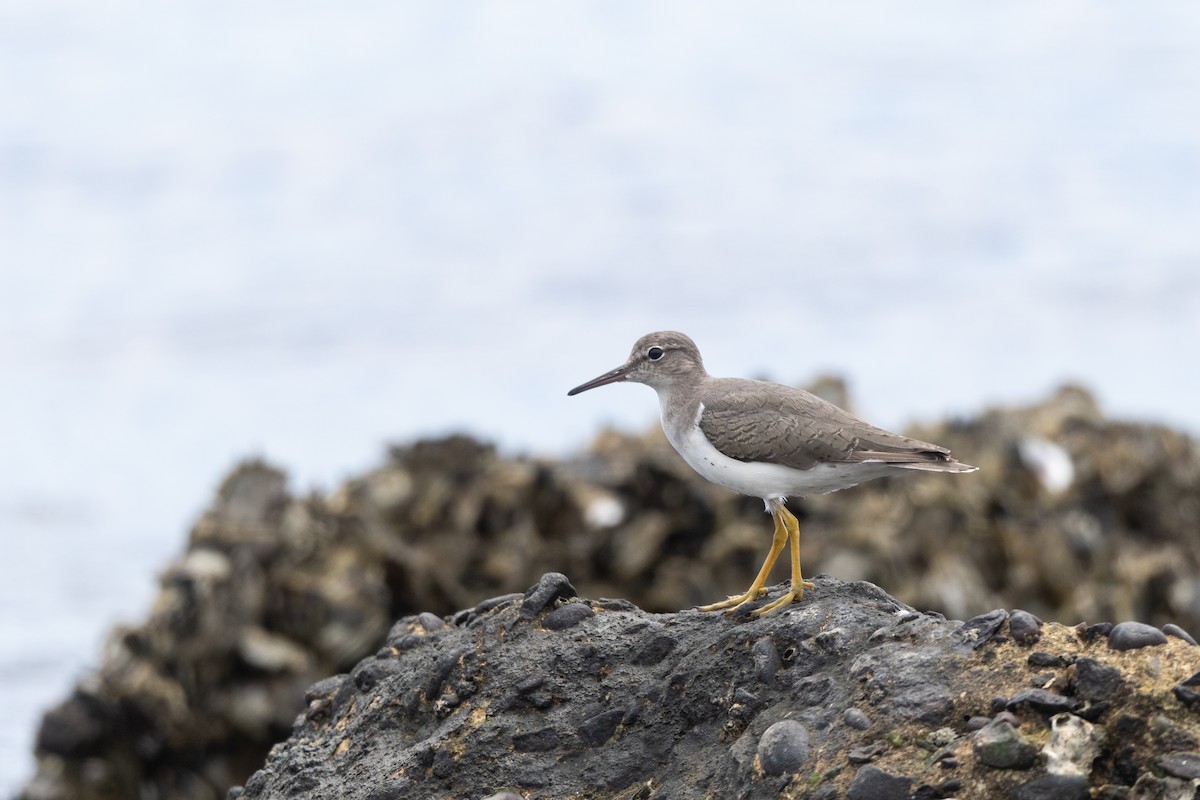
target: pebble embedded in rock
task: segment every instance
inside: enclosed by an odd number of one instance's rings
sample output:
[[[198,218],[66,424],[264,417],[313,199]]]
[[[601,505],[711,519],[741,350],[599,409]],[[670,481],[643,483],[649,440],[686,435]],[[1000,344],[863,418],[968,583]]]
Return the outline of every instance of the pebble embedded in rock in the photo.
[[[610,739],[626,714],[622,708],[599,713],[586,719],[577,729],[577,734],[582,741],[590,747],[599,747]]]
[[[517,752],[544,752],[555,749],[559,745],[561,738],[553,728],[548,727],[512,736],[513,749]]]
[[[876,742],[871,744],[862,744],[851,747],[847,754],[847,760],[852,764],[865,764],[875,760],[889,747],[885,742]]]
[[[764,704],[756,695],[743,688],[739,687],[734,691],[728,715],[733,719],[747,722],[755,717]]]
[[[1162,756],[1158,759],[1158,763],[1162,770],[1176,777],[1188,780],[1200,779],[1200,753],[1188,752],[1173,752]]]
[[[418,622],[426,631],[430,633],[441,630],[446,627],[444,620],[437,615],[430,612],[423,612],[418,615]]]
[[[1197,640],[1193,637],[1185,630],[1179,626],[1173,623],[1169,623],[1162,626],[1162,630],[1165,634],[1179,638],[1192,645],[1197,645]]]
[[[637,666],[652,666],[659,663],[671,653],[676,644],[676,640],[669,635],[662,634],[655,636],[643,645],[633,656],[632,663]]]
[[[537,584],[526,591],[520,610],[520,618],[525,619],[531,619],[535,617],[556,600],[560,598],[569,598],[577,596],[577,592],[566,576],[561,573],[551,572],[543,575]]]
[[[1167,636],[1159,629],[1147,624],[1138,622],[1123,622],[1114,626],[1108,635],[1108,644],[1112,650],[1124,651],[1165,644],[1167,643]]]
[[[1013,639],[1019,644],[1028,646],[1037,642],[1041,636],[1040,630],[1042,623],[1040,619],[1028,612],[1019,609],[1013,611],[1009,617],[1009,631]]]
[[[865,765],[858,770],[847,791],[847,800],[908,800],[913,780],[903,776],[893,775],[873,765]]]
[[[390,646],[396,650],[402,652],[420,647],[428,641],[428,637],[424,635],[410,633],[402,636],[390,642]]]
[[[1185,687],[1181,685],[1173,687],[1172,692],[1179,702],[1190,709],[1200,709],[1200,692]]]
[[[305,704],[310,704],[315,700],[331,697],[343,688],[351,678],[349,674],[339,674],[321,680],[311,685],[305,692]]]
[[[479,616],[506,606],[518,600],[522,600],[525,596],[521,593],[509,593],[484,600],[469,610],[469,614],[473,616]]]
[[[1010,796],[1015,800],[1088,800],[1091,796],[1088,780],[1081,776],[1047,775],[1030,781],[1015,788]]]
[[[973,734],[972,746],[976,761],[987,766],[1002,769],[1029,769],[1036,763],[1038,748],[1023,737],[1007,721],[994,721]]]
[[[964,643],[976,649],[991,639],[999,630],[1008,616],[1008,612],[1003,609],[996,609],[973,618],[965,622],[959,632]]]
[[[357,689],[362,692],[368,691],[376,686],[381,681],[392,675],[400,673],[402,668],[397,661],[390,659],[365,659],[352,670],[351,677]]]
[[[928,682],[907,687],[896,694],[892,701],[892,705],[896,713],[904,719],[913,720],[931,726],[944,724],[953,712],[953,697],[947,688],[937,683]]]
[[[455,772],[455,762],[453,754],[450,750],[439,748],[435,754],[431,768],[431,772],[434,777],[441,779],[447,778]]]
[[[758,743],[757,754],[765,774],[775,776],[797,772],[808,758],[809,752],[809,734],[804,725],[796,720],[786,719],[772,724],[763,734]]]
[[[755,675],[759,682],[769,684],[782,666],[782,662],[776,646],[772,638],[768,636],[759,639],[753,644],[751,652],[755,668]]]
[[[1072,660],[1069,656],[1056,655],[1040,651],[1035,651],[1028,656],[1027,660],[1027,664],[1032,667],[1060,667],[1069,665]]]
[[[1054,692],[1041,689],[1029,689],[1018,693],[1009,700],[1007,705],[1008,709],[1013,710],[1025,705],[1045,715],[1051,715],[1071,711],[1079,705],[1077,701]]]
[[[542,621],[542,626],[551,630],[563,630],[574,626],[586,619],[594,616],[594,612],[587,603],[577,602],[565,605],[550,612]]]
[[[1108,622],[1092,624],[1082,623],[1081,621],[1074,629],[1077,635],[1086,642],[1089,643],[1100,637],[1107,637],[1114,627],[1113,623]]]
[[[863,712],[856,708],[847,708],[843,713],[843,719],[847,725],[858,730],[866,730],[871,726],[871,722],[868,716]]]
[[[1077,660],[1074,666],[1073,684],[1076,695],[1089,702],[1110,700],[1123,684],[1120,670],[1089,658],[1082,658]]]

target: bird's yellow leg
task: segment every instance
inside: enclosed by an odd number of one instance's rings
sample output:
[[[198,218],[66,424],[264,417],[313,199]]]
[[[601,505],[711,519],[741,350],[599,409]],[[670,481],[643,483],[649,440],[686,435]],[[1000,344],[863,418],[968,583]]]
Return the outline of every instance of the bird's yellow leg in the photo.
[[[775,530],[771,548],[757,576],[747,591],[740,595],[731,596],[725,600],[712,604],[698,607],[699,611],[704,612],[730,608],[729,614],[744,604],[755,600],[765,592],[765,584],[771,570],[791,535],[780,511],[787,513],[781,504],[772,508],[772,515],[775,526]]]
[[[802,575],[800,555],[800,540],[799,521],[780,503],[777,513],[782,517],[788,533],[791,546],[791,584],[788,592],[776,600],[754,612],[756,616],[763,616],[788,605],[792,602],[800,600],[803,596],[805,589],[815,589],[815,585],[803,579]]]

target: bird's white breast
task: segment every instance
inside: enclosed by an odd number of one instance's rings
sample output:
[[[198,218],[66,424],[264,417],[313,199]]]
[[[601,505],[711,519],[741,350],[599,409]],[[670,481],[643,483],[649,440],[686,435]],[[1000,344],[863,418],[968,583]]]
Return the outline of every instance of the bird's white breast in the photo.
[[[730,458],[715,448],[700,429],[699,421],[705,407],[700,403],[692,425],[673,427],[663,418],[663,428],[668,440],[690,466],[706,479],[741,494],[767,499],[833,492],[896,471],[892,466],[879,462],[821,464],[807,470],[761,462],[745,462]]]

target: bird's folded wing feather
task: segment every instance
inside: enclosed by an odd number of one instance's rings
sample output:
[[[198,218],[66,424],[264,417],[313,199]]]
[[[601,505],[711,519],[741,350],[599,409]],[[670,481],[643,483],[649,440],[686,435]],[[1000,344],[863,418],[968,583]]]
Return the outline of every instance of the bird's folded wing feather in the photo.
[[[881,461],[898,465],[935,464],[953,462],[946,448],[895,434],[873,426],[818,397],[802,390],[763,382],[737,379],[725,379],[702,397],[704,408],[699,420],[701,430],[718,451],[736,460],[774,463],[798,469],[810,469],[820,463],[853,463],[865,461]]]

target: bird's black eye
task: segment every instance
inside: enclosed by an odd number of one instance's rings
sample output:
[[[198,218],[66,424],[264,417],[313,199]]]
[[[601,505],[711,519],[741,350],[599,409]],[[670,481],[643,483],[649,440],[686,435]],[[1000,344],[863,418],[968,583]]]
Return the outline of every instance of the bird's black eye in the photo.
[[[663,356],[664,352],[663,348],[657,346],[653,346],[647,351],[647,355],[650,360],[657,361]]]

